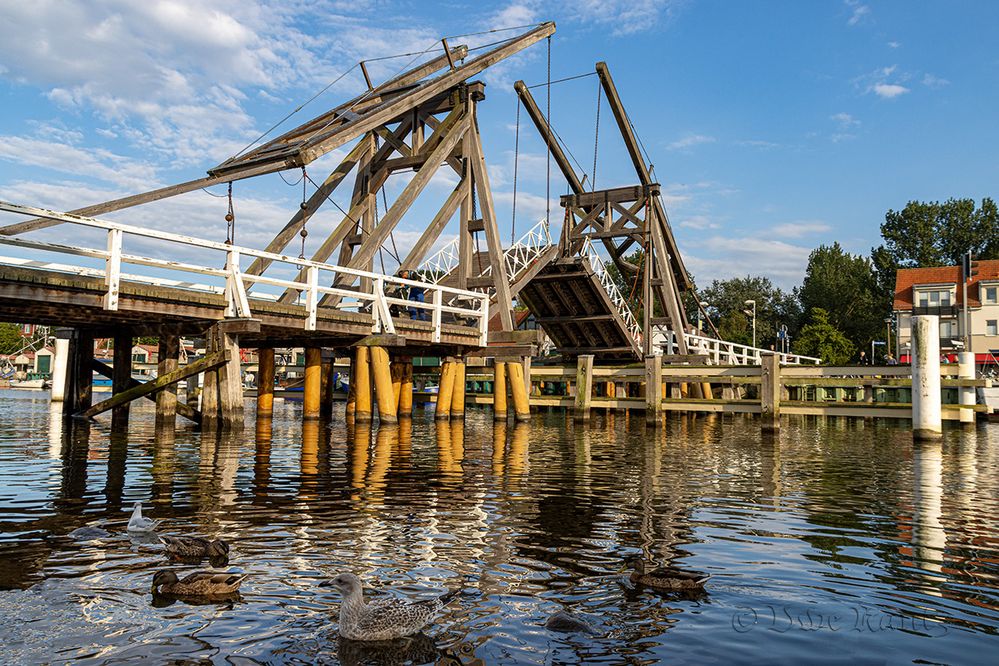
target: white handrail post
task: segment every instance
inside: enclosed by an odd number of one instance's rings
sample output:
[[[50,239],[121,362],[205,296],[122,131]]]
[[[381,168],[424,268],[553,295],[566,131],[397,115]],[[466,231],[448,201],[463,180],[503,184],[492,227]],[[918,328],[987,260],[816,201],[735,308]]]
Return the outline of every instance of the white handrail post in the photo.
[[[306,299],[306,317],[305,330],[310,331],[315,331],[317,327],[318,295],[318,278],[319,268],[313,265],[309,265],[306,271],[307,288]]]
[[[384,277],[376,277],[372,283],[372,311],[374,319],[374,332],[380,332],[390,334],[395,334],[395,330],[394,325],[385,295]]]
[[[487,346],[488,340],[489,301],[489,297],[483,297],[481,300],[479,320],[480,341],[480,345],[484,347]]]
[[[106,292],[104,298],[104,309],[111,311],[117,311],[118,307],[121,272],[122,238],[122,231],[116,228],[108,229],[107,246],[107,254],[105,270],[105,280]]]
[[[441,341],[442,310],[443,292],[440,288],[434,290],[433,295],[433,304],[432,319],[433,331],[432,336],[433,342],[438,343]]]
[[[226,266],[226,295],[227,305],[225,313],[225,317],[235,317],[246,318],[250,317],[250,310],[248,300],[242,278],[240,266],[240,251],[235,248],[231,248],[227,251]]]

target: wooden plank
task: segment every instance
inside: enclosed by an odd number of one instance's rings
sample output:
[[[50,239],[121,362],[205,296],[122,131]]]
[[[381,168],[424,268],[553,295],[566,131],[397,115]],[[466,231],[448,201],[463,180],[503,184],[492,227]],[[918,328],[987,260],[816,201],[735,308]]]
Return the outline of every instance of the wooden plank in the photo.
[[[114,396],[78,413],[77,416],[84,418],[92,418],[119,405],[127,403],[139,398],[156,393],[190,376],[221,367],[230,361],[230,355],[225,352],[216,352],[175,371],[159,377],[150,382],[143,383],[124,392]]]

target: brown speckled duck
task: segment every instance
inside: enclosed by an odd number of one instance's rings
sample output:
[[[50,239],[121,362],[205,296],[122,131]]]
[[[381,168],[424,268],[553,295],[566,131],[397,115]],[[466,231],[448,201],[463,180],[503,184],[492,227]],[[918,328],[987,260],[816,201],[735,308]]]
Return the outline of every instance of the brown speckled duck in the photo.
[[[709,576],[699,572],[687,571],[668,566],[651,569],[649,564],[642,558],[635,558],[629,562],[634,570],[629,576],[632,583],[666,591],[695,591],[702,590]]]
[[[154,575],[152,585],[152,594],[160,594],[182,597],[206,597],[230,595],[237,592],[246,575],[234,573],[193,572],[180,580],[174,571],[160,570]]]
[[[214,559],[227,557],[230,546],[220,539],[210,540],[201,537],[185,536],[174,536],[160,535],[159,540],[164,544],[167,554],[175,558],[186,559],[199,559],[207,557]]]

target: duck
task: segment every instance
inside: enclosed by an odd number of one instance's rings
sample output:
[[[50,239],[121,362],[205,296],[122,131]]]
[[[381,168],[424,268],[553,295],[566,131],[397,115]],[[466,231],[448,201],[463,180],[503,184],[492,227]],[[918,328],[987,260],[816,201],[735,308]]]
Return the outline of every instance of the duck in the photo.
[[[444,595],[434,599],[412,602],[396,599],[381,599],[366,603],[363,596],[363,589],[360,579],[352,573],[340,573],[330,581],[322,585],[336,587],[342,595],[339,618],[339,635],[345,639],[364,642],[393,640],[416,634],[429,624],[438,612],[458,594],[459,590],[453,590]]]
[[[160,570],[155,573],[152,582],[152,594],[161,594],[182,597],[206,597],[232,595],[238,591],[246,575],[230,572],[218,573],[202,571],[197,571],[187,575],[183,578],[179,578],[175,572],[168,570]]]
[[[693,591],[702,590],[705,582],[711,577],[702,573],[682,570],[671,566],[660,567],[653,569],[648,568],[649,564],[641,557],[632,559],[630,563],[634,569],[630,575],[630,579],[632,583],[666,591]]]
[[[143,517],[142,512],[142,506],[141,502],[136,502],[130,519],[128,523],[127,530],[131,532],[147,533],[152,532],[158,527],[162,520],[155,520]]]
[[[175,558],[188,559],[201,559],[205,557],[213,559],[222,559],[228,556],[229,550],[228,544],[220,539],[209,540],[201,537],[187,536],[178,536],[158,535],[160,542],[164,544],[167,554]]]
[[[544,625],[548,630],[564,633],[581,633],[598,634],[599,632],[590,622],[568,611],[560,610],[548,618]]]

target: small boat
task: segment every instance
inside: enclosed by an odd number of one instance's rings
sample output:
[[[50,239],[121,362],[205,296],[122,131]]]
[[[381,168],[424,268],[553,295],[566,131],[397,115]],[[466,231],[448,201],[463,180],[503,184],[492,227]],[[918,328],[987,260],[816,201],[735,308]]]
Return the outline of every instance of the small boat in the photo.
[[[10,388],[14,389],[29,390],[42,390],[50,388],[50,383],[47,379],[39,378],[33,378],[35,379],[13,380],[10,381]]]

